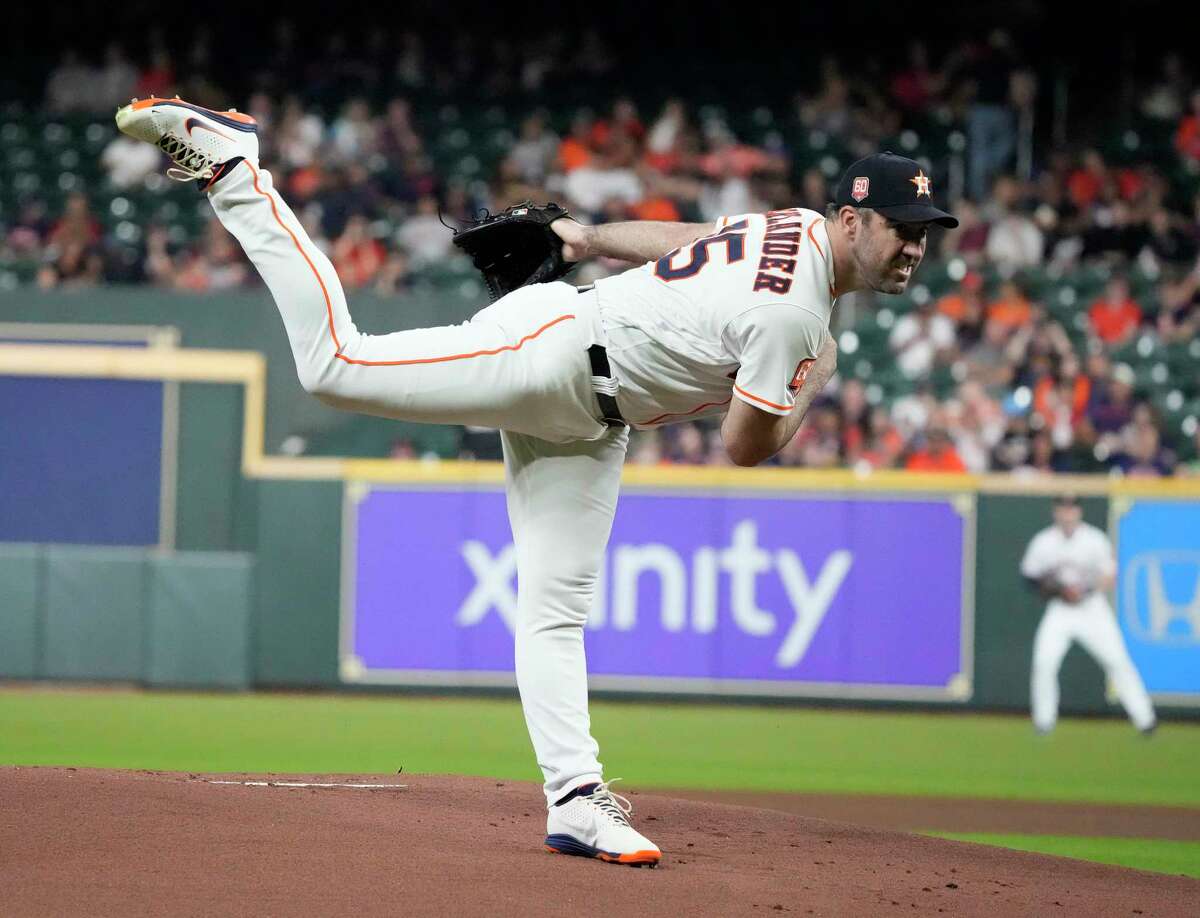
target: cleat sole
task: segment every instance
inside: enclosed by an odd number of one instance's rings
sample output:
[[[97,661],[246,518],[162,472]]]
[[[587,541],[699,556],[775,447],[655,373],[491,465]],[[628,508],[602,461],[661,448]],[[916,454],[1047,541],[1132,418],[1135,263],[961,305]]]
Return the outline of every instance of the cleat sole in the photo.
[[[545,841],[545,850],[552,853],[598,859],[608,863],[612,863],[635,867],[656,867],[661,859],[661,852],[650,850],[625,853],[604,851],[582,842],[569,835],[563,834],[555,834],[547,837]]]

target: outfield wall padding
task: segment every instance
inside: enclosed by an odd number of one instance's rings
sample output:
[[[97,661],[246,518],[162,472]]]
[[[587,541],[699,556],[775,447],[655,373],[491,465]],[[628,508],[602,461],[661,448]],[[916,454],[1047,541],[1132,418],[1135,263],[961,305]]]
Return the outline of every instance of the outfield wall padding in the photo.
[[[34,679],[137,682],[149,685],[238,689],[251,686],[255,566],[253,555],[242,553],[163,553],[156,550],[0,544],[0,679]]]
[[[258,486],[258,564],[254,648],[254,683],[269,686],[330,686],[338,684],[338,618],[340,581],[342,482],[261,481]]]
[[[29,679],[36,675],[38,642],[38,600],[41,565],[41,550],[33,546],[23,545],[0,545],[0,678]]]
[[[46,549],[46,587],[43,616],[44,637],[38,675],[54,679],[138,681],[143,677],[145,604],[144,551],[135,549],[112,549],[53,546]]]
[[[250,648],[254,564],[251,556],[225,553],[195,553],[147,558],[147,604],[145,682],[154,686],[245,688],[251,683]]]

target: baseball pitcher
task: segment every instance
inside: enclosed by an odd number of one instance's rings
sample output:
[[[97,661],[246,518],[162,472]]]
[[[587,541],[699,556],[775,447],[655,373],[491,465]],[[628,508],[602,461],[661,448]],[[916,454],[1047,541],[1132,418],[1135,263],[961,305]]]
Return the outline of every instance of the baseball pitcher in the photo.
[[[720,414],[723,441],[733,462],[749,467],[770,457],[792,438],[809,405],[834,372],[837,352],[827,328],[836,297],[862,288],[902,293],[923,257],[929,223],[955,226],[956,219],[933,206],[930,180],[916,162],[890,154],[868,157],[849,168],[826,215],[801,208],[724,217],[711,224],[640,222],[584,227],[556,209],[531,205],[508,210],[496,225],[516,226],[508,249],[475,232],[469,250],[498,299],[461,325],[368,336],[357,331],[332,264],[310,240],[258,161],[257,124],[245,114],[208,110],[177,99],[149,98],[121,108],[115,117],[122,132],[156,145],[172,159],[171,177],[200,182],[222,224],[240,243],[268,286],[284,322],[302,386],[323,402],[349,410],[404,420],[494,427],[502,432],[508,508],[517,556],[518,586],[515,669],[526,722],[545,781],[548,850],[650,867],[662,857],[659,848],[630,825],[631,806],[605,783],[589,721],[583,630],[612,523],[630,427],[649,427]],[[599,254],[639,265],[585,289],[549,280],[568,264]]]
[[[1104,531],[1082,521],[1082,510],[1075,495],[1062,495],[1054,501],[1054,524],[1037,533],[1027,548],[1020,565],[1021,574],[1049,601],[1034,638],[1031,681],[1032,717],[1036,731],[1046,735],[1056,725],[1059,703],[1058,672],[1071,643],[1077,641],[1103,668],[1134,726],[1148,736],[1155,729],[1156,721],[1152,704],[1140,677],[1129,656],[1106,595],[1115,585],[1116,563],[1112,545]]]

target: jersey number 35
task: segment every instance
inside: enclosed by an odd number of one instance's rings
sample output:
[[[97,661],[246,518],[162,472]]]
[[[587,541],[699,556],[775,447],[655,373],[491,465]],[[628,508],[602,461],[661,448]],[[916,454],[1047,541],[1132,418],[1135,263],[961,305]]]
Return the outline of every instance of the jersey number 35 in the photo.
[[[743,220],[726,227],[717,233],[699,238],[688,246],[676,249],[659,259],[655,264],[654,275],[666,282],[681,280],[695,276],[710,262],[710,249],[721,244],[725,246],[726,264],[732,264],[742,260],[745,254],[745,239],[748,221]],[[691,256],[687,262],[677,267],[672,262],[685,251]]]

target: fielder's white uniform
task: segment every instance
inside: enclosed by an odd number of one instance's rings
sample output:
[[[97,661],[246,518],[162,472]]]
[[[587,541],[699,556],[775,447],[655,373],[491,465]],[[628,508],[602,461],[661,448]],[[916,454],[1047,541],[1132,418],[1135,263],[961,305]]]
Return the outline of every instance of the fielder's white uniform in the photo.
[[[1057,524],[1040,531],[1028,545],[1020,566],[1022,576],[1039,580],[1051,574],[1061,585],[1081,588],[1085,596],[1075,605],[1057,597],[1050,600],[1034,638],[1031,683],[1032,713],[1035,728],[1046,732],[1055,726],[1059,704],[1058,673],[1063,659],[1073,641],[1078,641],[1104,669],[1132,723],[1142,731],[1154,725],[1155,715],[1150,698],[1126,648],[1111,606],[1098,584],[1116,573],[1114,550],[1105,532],[1082,521],[1069,536]]]
[[[821,215],[802,209],[721,219],[710,235],[662,259],[579,291],[566,283],[535,284],[504,297],[461,325],[368,336],[356,330],[334,269],[275,190],[268,172],[245,160],[220,179],[208,196],[222,224],[238,239],[266,282],[285,323],[301,383],[308,392],[337,407],[396,419],[493,427],[502,430],[509,514],[516,548],[518,577],[516,671],[523,707],[550,803],[579,786],[602,780],[597,744],[590,735],[583,630],[613,519],[628,433],[604,423],[595,392],[613,393],[613,380],[593,378],[587,350],[593,343],[607,347],[621,414],[634,426],[646,427],[723,412],[735,396],[773,414],[788,414],[807,368],[824,342],[833,302],[833,262]]]

